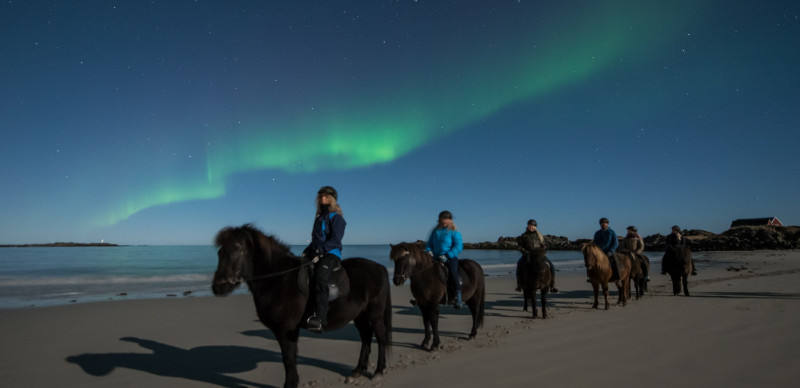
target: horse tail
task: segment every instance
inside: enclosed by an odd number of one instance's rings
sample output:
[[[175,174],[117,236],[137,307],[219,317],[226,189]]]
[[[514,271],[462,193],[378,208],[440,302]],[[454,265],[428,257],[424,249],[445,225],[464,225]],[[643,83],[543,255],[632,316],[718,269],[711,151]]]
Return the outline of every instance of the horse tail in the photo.
[[[387,353],[391,353],[392,337],[392,313],[391,290],[391,284],[389,280],[388,273],[384,267],[386,290],[384,301],[383,323],[386,330],[386,342],[385,346]]]
[[[483,281],[482,281],[480,293],[480,300],[478,316],[478,327],[483,327],[484,318],[485,314],[485,285]]]
[[[477,327],[483,327],[485,312],[485,279],[482,268],[478,264],[479,276],[478,283],[477,285],[479,289],[475,292],[479,295],[478,306]]]

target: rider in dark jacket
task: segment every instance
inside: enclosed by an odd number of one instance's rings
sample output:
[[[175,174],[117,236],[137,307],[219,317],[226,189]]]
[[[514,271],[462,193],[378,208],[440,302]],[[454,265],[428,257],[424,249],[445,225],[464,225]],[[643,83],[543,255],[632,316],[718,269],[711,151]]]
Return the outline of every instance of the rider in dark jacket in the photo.
[[[531,218],[527,223],[526,231],[521,235],[517,237],[518,248],[523,254],[526,257],[532,253],[534,249],[545,249],[547,248],[542,235],[537,229],[537,221]],[[548,263],[552,281],[551,283],[550,292],[554,293],[558,293],[558,290],[555,285],[555,269],[553,263],[546,256],[545,259]],[[517,264],[516,276],[517,278],[517,286],[516,291],[521,291],[522,275],[522,261],[520,260]]]
[[[314,312],[307,320],[307,329],[316,332],[322,332],[322,328],[327,324],[328,302],[329,292],[328,283],[332,273],[340,264],[341,260],[342,242],[346,225],[341,209],[337,202],[339,193],[331,186],[325,186],[319,189],[316,200],[317,210],[310,243],[303,253],[306,257],[319,259],[315,265],[313,286]]]
[[[681,246],[688,245],[687,241],[683,237],[681,234],[681,228],[677,225],[673,225],[671,229],[671,233],[665,237],[666,247],[667,250],[674,250]],[[692,262],[692,275],[697,275],[696,267],[693,259]],[[663,276],[666,272],[664,265],[664,261],[662,258],[662,266],[661,273]]]

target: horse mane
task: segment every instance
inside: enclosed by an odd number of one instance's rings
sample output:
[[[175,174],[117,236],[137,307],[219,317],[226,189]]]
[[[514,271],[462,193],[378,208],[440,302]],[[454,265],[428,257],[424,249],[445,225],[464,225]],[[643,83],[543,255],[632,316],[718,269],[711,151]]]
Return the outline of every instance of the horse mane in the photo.
[[[594,266],[601,270],[605,270],[606,268],[610,268],[610,262],[607,260],[597,260],[598,257],[606,257],[606,255],[599,246],[590,241],[583,244],[581,248],[581,252],[583,253],[585,260],[589,257],[593,258]]]
[[[547,253],[547,249],[541,248],[536,248],[532,250],[529,253],[530,258],[533,259],[539,260],[545,258],[545,257]]]
[[[432,261],[429,254],[425,250],[425,245],[418,243],[414,243],[402,242],[393,246],[394,247],[408,251],[412,257],[416,258],[423,263],[427,263]]]
[[[266,235],[260,230],[249,223],[237,227],[226,227],[219,231],[215,238],[215,246],[220,247],[234,240],[238,240],[243,239],[247,245],[252,247],[257,251],[261,251],[269,257],[277,257],[294,256],[291,252],[290,247],[271,235]]]

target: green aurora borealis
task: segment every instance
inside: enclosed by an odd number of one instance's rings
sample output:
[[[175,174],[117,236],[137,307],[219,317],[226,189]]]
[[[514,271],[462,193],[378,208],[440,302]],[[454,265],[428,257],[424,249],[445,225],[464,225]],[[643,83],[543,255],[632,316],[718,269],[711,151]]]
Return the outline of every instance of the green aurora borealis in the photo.
[[[643,55],[670,38],[659,26],[686,22],[697,13],[687,5],[678,12],[646,5],[613,3],[593,9],[573,10],[571,15],[551,14],[560,22],[542,23],[531,28],[518,24],[493,32],[496,45],[469,46],[475,32],[448,36],[460,40],[448,45],[448,52],[418,64],[397,63],[394,68],[375,69],[391,80],[379,85],[361,85],[354,94],[351,87],[343,98],[319,101],[304,114],[281,115],[276,112],[263,112],[209,143],[205,152],[205,175],[199,172],[188,180],[183,176],[175,176],[161,184],[145,183],[120,204],[109,209],[96,223],[97,227],[113,225],[151,207],[185,201],[219,198],[226,194],[226,183],[234,174],[263,170],[275,170],[293,174],[330,170],[346,170],[395,161],[424,145],[451,134],[477,121],[491,116],[514,104],[531,103],[553,91],[577,85],[612,65],[627,55]],[[351,75],[334,71],[330,83],[334,85]],[[661,23],[650,23],[657,18]]]

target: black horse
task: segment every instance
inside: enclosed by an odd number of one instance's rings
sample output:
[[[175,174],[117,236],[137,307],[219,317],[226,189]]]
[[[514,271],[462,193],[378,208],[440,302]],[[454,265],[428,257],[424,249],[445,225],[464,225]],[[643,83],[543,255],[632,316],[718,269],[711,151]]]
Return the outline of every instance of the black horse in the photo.
[[[400,286],[410,277],[410,288],[416,304],[422,313],[425,335],[420,348],[427,350],[436,350],[440,345],[438,325],[440,303],[447,303],[447,294],[446,279],[441,265],[435,262],[429,254],[419,245],[411,243],[401,243],[397,245],[391,245],[390,258],[394,263],[394,274],[393,281],[396,286]],[[485,313],[485,281],[482,267],[475,261],[468,259],[459,259],[458,264],[463,298],[472,315],[472,326],[469,336],[470,341],[476,337],[478,328],[482,326]],[[431,335],[433,335],[433,341],[431,345]]]
[[[678,295],[681,291],[681,282],[683,286],[683,292],[685,296],[690,296],[688,288],[688,277],[692,270],[692,254],[690,248],[684,244],[679,246],[667,248],[663,257],[663,269],[670,275],[673,285],[673,294]]]
[[[538,312],[536,302],[536,289],[540,290],[542,310],[542,318],[547,318],[547,311],[546,307],[547,301],[547,293],[552,286],[554,280],[551,275],[550,269],[546,259],[547,250],[543,249],[537,249],[532,252],[521,257],[518,262],[518,268],[520,272],[520,285],[523,291],[524,303],[523,311],[527,311],[529,299],[532,306],[532,318],[538,318]]]
[[[239,227],[226,227],[217,234],[215,241],[218,251],[218,267],[215,273],[212,288],[215,295],[224,297],[245,281],[254,299],[257,314],[261,322],[273,332],[280,346],[285,370],[285,387],[297,387],[299,380],[297,369],[297,346],[300,329],[305,327],[305,322],[308,315],[309,291],[307,268],[312,263],[307,259],[293,255],[289,247],[248,224]],[[391,345],[392,321],[392,311],[388,273],[385,267],[373,261],[362,258],[350,258],[342,261],[342,267],[349,280],[349,292],[330,302],[326,331],[335,330],[353,321],[360,334],[362,344],[357,366],[346,380],[350,381],[366,373],[373,334],[378,344],[378,362],[373,377],[382,376],[386,367],[386,354]]]

